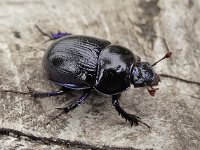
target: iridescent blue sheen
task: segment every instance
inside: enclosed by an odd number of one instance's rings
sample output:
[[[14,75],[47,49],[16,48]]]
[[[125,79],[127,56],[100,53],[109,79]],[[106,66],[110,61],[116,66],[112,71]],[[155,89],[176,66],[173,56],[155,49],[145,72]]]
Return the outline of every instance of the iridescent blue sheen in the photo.
[[[57,32],[59,33],[55,33],[51,34],[52,39],[58,39],[64,36],[72,35],[70,34],[72,33],[62,32]]]

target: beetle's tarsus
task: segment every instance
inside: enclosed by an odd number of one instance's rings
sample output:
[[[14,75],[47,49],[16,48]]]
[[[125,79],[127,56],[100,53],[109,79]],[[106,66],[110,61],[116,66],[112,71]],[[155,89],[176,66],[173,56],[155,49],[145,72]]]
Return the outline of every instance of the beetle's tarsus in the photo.
[[[64,108],[54,108],[60,110],[61,110],[65,113],[67,113],[71,111],[77,107],[78,106],[76,106],[73,104],[71,104],[71,105]]]
[[[137,126],[138,126],[139,122],[143,124],[149,128],[150,130],[150,126],[143,122],[142,122],[140,117],[132,114],[130,114],[126,112],[121,108],[119,104],[118,99],[120,95],[113,95],[112,97],[112,101],[113,105],[117,111],[122,117],[123,118],[127,121],[127,119],[130,123],[132,128],[133,124]]]
[[[35,26],[42,35],[50,38],[51,39],[52,38],[50,34],[49,36],[49,34],[44,32],[38,25],[35,25]]]
[[[1,93],[12,93],[17,94],[26,95],[30,93],[28,92],[24,92],[12,90],[0,90]]]
[[[50,124],[51,122],[59,117],[65,113],[64,111],[62,112],[56,116],[46,123],[46,125]]]
[[[51,40],[55,40],[65,36],[71,35],[71,33],[66,32],[62,32],[58,31],[57,33],[50,32],[50,34],[46,33],[37,25],[35,25],[35,26],[42,35],[47,37],[50,38],[46,41],[45,42],[45,43],[51,41]]]
[[[71,35],[71,33],[63,32],[59,32],[57,33],[51,33],[51,37],[53,40],[58,39],[65,36]]]

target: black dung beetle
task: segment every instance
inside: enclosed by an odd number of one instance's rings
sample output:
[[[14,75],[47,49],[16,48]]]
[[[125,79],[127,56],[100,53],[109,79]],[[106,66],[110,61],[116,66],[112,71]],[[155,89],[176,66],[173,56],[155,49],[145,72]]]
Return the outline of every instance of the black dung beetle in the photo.
[[[120,106],[118,100],[122,92],[129,88],[131,84],[135,87],[147,87],[147,88],[152,97],[157,89],[152,87],[158,84],[160,80],[159,76],[155,73],[152,67],[157,63],[157,62],[152,65],[147,62],[141,62],[140,57],[133,53],[128,49],[119,45],[111,44],[111,42],[106,40],[88,36],[76,35],[72,35],[68,33],[61,33],[53,34],[49,35],[45,33],[37,26],[36,26],[43,35],[50,37],[50,41],[51,40],[59,39],[52,44],[46,53],[43,58],[43,66],[46,77],[51,81],[57,85],[61,87],[61,89],[57,91],[45,92],[38,92],[29,88],[32,97],[46,97],[60,95],[66,93],[66,89],[81,90],[83,91],[83,95],[76,102],[65,108],[58,108],[64,111],[53,119],[55,119],[63,113],[67,113],[72,110],[85,101],[86,97],[94,90],[104,94],[111,95],[112,97],[112,103],[115,108],[120,115],[131,123],[131,127],[133,124],[138,125],[138,122],[142,123],[149,128],[149,127],[146,123],[142,122],[140,117],[128,113],[123,110]],[[169,58],[172,52],[168,53],[160,60],[158,62],[165,58]]]

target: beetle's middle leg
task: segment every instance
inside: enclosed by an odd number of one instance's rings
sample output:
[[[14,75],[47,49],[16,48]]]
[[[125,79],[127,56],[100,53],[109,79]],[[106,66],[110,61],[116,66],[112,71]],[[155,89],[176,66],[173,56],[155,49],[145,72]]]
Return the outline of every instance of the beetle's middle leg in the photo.
[[[87,89],[89,90],[85,90],[83,94],[79,99],[80,100],[76,101],[68,106],[64,108],[58,108],[56,109],[60,109],[63,110],[65,113],[69,113],[67,112],[71,111],[77,107],[84,102],[87,97],[91,94],[91,89]]]
[[[76,101],[68,106],[63,108],[55,108],[57,109],[64,110],[62,112],[48,122],[47,121],[47,125],[54,120],[57,119],[57,118],[65,113],[67,113],[75,109],[76,108],[85,101],[87,97],[91,94],[92,89],[86,89],[88,90],[84,90],[84,92],[82,96],[80,97],[78,101]]]
[[[131,114],[128,113],[123,110],[119,104],[118,100],[120,96],[120,94],[116,94],[118,95],[113,95],[112,98],[112,103],[115,108],[117,111],[122,117],[123,118],[125,118],[127,122],[127,120],[131,123],[131,127],[134,123],[137,127],[139,122],[143,124],[149,128],[151,127],[145,123],[141,121],[141,118],[135,115]]]
[[[44,32],[39,26],[35,25],[35,26],[43,36],[45,36],[49,37],[49,40],[47,42],[51,40],[55,40],[65,36],[71,35],[71,33],[66,32],[62,32],[58,31],[57,33],[51,33],[49,34]]]

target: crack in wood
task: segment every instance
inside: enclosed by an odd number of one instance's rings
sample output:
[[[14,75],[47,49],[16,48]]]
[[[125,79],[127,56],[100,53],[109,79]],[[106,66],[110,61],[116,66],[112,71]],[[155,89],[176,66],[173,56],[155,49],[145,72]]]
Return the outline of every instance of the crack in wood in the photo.
[[[13,136],[20,139],[21,137],[25,137],[32,141],[33,141],[49,145],[53,144],[55,145],[64,146],[68,148],[78,148],[94,150],[139,150],[141,149],[137,149],[129,147],[118,147],[102,146],[98,146],[86,144],[82,142],[77,141],[63,140],[65,139],[53,138],[51,136],[51,138],[36,136],[32,134],[28,133],[25,133],[14,129],[6,128],[0,128],[0,135]],[[145,149],[148,150],[154,150],[151,148],[149,149]]]

